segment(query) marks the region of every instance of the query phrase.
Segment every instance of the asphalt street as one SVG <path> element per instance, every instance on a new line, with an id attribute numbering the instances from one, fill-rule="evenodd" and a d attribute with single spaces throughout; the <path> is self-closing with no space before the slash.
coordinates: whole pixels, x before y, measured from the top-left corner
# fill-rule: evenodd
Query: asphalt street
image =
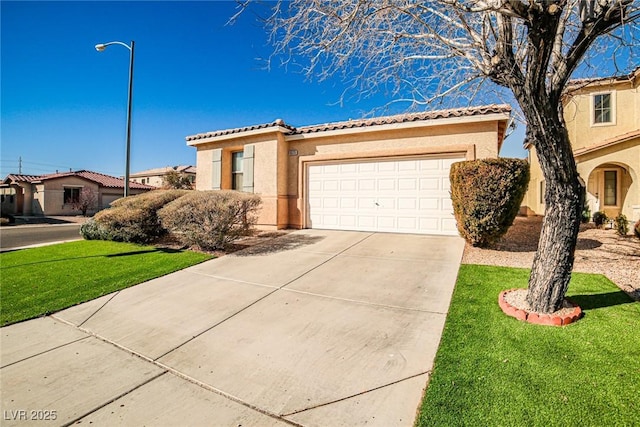
<path id="1" fill-rule="evenodd" d="M 35 225 L 12 227 L 4 227 L 0 228 L 0 250 L 4 250 L 31 245 L 61 241 L 76 240 L 82 239 L 79 234 L 80 224 L 66 224 L 64 225 Z"/>

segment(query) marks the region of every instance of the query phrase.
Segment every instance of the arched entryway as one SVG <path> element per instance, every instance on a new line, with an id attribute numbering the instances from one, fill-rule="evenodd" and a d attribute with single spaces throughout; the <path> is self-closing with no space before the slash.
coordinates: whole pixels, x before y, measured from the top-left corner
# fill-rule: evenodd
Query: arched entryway
<path id="1" fill-rule="evenodd" d="M 614 218 L 623 212 L 630 220 L 633 215 L 632 207 L 627 201 L 629 194 L 635 194 L 639 191 L 639 185 L 636 172 L 626 164 L 614 162 L 600 164 L 589 172 L 586 182 L 587 190 L 587 201 L 592 214 L 598 211 L 604 211 L 609 218 Z"/>

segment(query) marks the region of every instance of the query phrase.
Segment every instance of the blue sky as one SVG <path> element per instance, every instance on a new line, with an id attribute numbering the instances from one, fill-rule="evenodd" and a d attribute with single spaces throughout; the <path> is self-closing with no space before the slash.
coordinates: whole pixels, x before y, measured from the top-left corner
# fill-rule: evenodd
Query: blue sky
<path id="1" fill-rule="evenodd" d="M 233 26 L 224 25 L 235 10 L 235 3 L 227 1 L 187 2 L 63 2 L 1 1 L 1 153 L 0 176 L 18 172 L 18 159 L 22 157 L 22 173 L 40 174 L 70 169 L 87 169 L 118 176 L 124 175 L 126 111 L 129 51 L 121 46 L 110 46 L 101 54 L 94 49 L 95 44 L 113 41 L 136 42 L 135 58 L 131 171 L 181 164 L 195 164 L 195 149 L 185 145 L 185 135 L 270 122 L 280 117 L 291 125 L 298 126 L 359 118 L 390 101 L 383 93 L 364 100 L 335 105 L 344 87 L 338 79 L 320 83 L 308 80 L 305 76 L 279 68 L 265 69 L 263 61 L 271 52 L 266 33 L 253 15 L 245 15 Z M 504 143 L 503 156 L 525 157 L 521 147 L 523 130 L 521 125 L 519 130 Z"/>

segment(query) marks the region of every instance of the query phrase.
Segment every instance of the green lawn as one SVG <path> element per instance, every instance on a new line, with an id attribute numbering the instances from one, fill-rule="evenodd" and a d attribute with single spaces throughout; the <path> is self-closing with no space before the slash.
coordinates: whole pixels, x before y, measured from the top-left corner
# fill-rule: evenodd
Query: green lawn
<path id="1" fill-rule="evenodd" d="M 98 297 L 190 266 L 211 258 L 209 255 L 194 252 L 170 250 L 132 244 L 106 241 L 78 241 L 67 243 L 3 253 L 0 256 L 0 325 L 4 325 L 54 312 Z"/>
<path id="2" fill-rule="evenodd" d="M 621 426 L 640 425 L 640 303 L 634 302 L 603 276 L 574 273 L 567 295 L 582 307 L 585 314 L 582 320 L 563 328 L 526 324 L 503 314 L 497 304 L 499 291 L 514 287 L 526 288 L 529 270 L 469 265 L 462 265 L 434 369 L 416 424 L 420 426 Z"/>

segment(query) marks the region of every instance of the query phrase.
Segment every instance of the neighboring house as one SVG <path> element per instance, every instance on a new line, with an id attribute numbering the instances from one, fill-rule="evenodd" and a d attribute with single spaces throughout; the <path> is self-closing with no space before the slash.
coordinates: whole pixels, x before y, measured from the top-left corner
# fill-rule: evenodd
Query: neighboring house
<path id="1" fill-rule="evenodd" d="M 512 109 L 504 104 L 479 107 L 444 110 L 325 124 L 295 128 L 278 119 L 272 123 L 206 133 L 186 137 L 187 144 L 197 149 L 197 190 L 233 189 L 260 194 L 263 202 L 258 221 L 259 225 L 268 228 L 310 228 L 457 235 L 449 189 L 449 170 L 452 163 L 463 160 L 498 157 Z"/>
<path id="2" fill-rule="evenodd" d="M 123 197 L 124 185 L 124 180 L 119 178 L 91 171 L 81 170 L 82 171 L 58 173 L 43 175 L 32 175 L 10 174 L 0 183 L 0 194 L 2 194 L 2 212 L 17 215 L 69 215 L 78 213 L 69 201 L 78 198 L 83 188 L 90 188 L 97 194 L 97 210 L 108 207 L 110 203 L 119 198 Z M 130 182 L 130 193 L 133 195 L 155 189 L 153 187 L 142 184 Z"/>
<path id="3" fill-rule="evenodd" d="M 180 165 L 182 166 L 177 166 L 151 169 L 135 173 L 130 175 L 130 180 L 136 182 L 160 188 L 164 186 L 164 179 L 167 174 L 171 172 L 175 172 L 189 176 L 192 183 L 196 181 L 196 167 L 188 165 Z"/>
<path id="4" fill-rule="evenodd" d="M 631 221 L 637 221 L 640 217 L 640 97 L 639 88 L 640 66 L 628 76 L 575 80 L 569 83 L 563 102 L 565 119 L 578 171 L 587 190 L 587 201 L 592 215 L 598 211 L 604 211 L 610 218 L 622 213 Z M 531 168 L 531 178 L 528 190 L 523 202 L 523 211 L 530 215 L 543 215 L 545 207 L 544 200 L 545 183 L 534 147 L 528 145 Z"/>

